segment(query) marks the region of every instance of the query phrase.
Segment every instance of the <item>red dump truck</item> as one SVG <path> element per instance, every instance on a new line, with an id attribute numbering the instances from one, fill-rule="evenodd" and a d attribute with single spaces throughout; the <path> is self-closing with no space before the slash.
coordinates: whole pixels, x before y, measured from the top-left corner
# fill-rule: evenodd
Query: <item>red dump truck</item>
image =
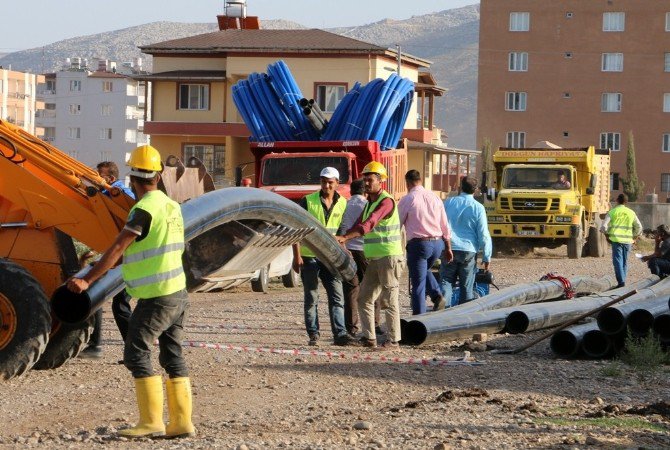
<path id="1" fill-rule="evenodd" d="M 360 141 L 295 141 L 252 143 L 251 150 L 255 157 L 256 187 L 272 191 L 291 200 L 296 201 L 320 188 L 320 173 L 323 168 L 329 166 L 338 169 L 340 176 L 340 184 L 338 192 L 346 198 L 350 197 L 350 183 L 361 176 L 361 170 L 371 161 L 381 162 L 386 168 L 389 176 L 383 187 L 397 199 L 406 193 L 404 177 L 407 170 L 407 151 L 403 141 L 403 148 L 381 151 L 378 141 L 362 140 Z"/>

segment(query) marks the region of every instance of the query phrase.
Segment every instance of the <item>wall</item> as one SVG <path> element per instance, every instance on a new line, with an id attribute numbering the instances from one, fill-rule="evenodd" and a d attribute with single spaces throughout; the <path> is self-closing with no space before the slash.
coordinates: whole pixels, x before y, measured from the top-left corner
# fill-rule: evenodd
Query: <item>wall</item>
<path id="1" fill-rule="evenodd" d="M 658 225 L 667 224 L 670 226 L 670 203 L 628 203 L 627 206 L 633 210 L 637 215 L 642 225 L 644 230 L 654 230 Z M 612 207 L 616 206 L 613 202 Z"/>

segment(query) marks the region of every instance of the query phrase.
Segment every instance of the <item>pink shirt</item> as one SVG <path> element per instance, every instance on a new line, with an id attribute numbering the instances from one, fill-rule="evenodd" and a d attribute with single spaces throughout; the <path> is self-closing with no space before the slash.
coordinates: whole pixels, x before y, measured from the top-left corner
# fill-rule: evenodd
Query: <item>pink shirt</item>
<path id="1" fill-rule="evenodd" d="M 426 190 L 423 186 L 419 185 L 412 188 L 398 203 L 398 211 L 401 224 L 405 226 L 406 233 L 408 241 L 415 238 L 434 237 L 441 237 L 446 240 L 450 240 L 450 229 L 448 223 L 445 209 L 441 200 L 431 191 Z"/>

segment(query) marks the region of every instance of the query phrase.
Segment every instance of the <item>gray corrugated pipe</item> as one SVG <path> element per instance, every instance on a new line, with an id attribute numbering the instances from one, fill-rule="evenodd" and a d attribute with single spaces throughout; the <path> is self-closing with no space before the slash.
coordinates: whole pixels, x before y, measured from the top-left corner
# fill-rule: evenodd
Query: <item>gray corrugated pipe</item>
<path id="1" fill-rule="evenodd" d="M 499 309 L 516 305 L 554 299 L 563 296 L 565 292 L 563 284 L 557 280 L 547 280 L 518 285 L 509 287 L 459 306 L 442 311 L 413 316 L 402 321 L 402 339 L 404 344 L 411 345 L 420 345 L 471 337 L 475 333 L 494 333 L 502 331 L 506 317 L 513 309 L 505 308 L 501 315 Z M 590 293 L 604 291 L 612 288 L 616 281 L 611 277 L 593 278 L 580 276 L 568 279 L 576 293 Z M 482 313 L 489 310 L 495 310 L 489 315 Z M 478 312 L 482 314 L 472 314 Z"/>
<path id="2" fill-rule="evenodd" d="M 295 228 L 314 228 L 313 232 L 306 236 L 302 243 L 311 249 L 316 255 L 333 273 L 337 273 L 346 280 L 351 280 L 356 274 L 355 266 L 349 255 L 325 229 L 305 210 L 290 200 L 268 191 L 252 188 L 228 188 L 210 192 L 182 204 L 186 242 L 190 241 L 219 226 L 234 220 L 260 220 Z M 98 280 L 83 294 L 74 294 L 63 285 L 56 289 L 52 297 L 52 306 L 55 316 L 61 321 L 67 323 L 78 323 L 88 318 L 110 298 L 124 288 L 119 266 Z M 85 268 L 76 275 L 82 276 L 90 268 Z M 188 262 L 188 244 L 184 259 Z"/>
<path id="3" fill-rule="evenodd" d="M 580 353 L 582 340 L 586 333 L 594 330 L 598 330 L 597 322 L 593 319 L 592 321 L 582 324 L 570 327 L 560 331 L 553 335 L 550 342 L 550 347 L 554 354 L 562 358 L 571 358 L 576 357 Z"/>

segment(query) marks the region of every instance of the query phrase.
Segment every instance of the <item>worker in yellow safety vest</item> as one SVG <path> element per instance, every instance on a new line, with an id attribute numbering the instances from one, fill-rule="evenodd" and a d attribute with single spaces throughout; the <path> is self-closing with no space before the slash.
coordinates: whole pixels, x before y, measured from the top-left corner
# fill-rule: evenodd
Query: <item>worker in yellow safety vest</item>
<path id="1" fill-rule="evenodd" d="M 345 244 L 347 240 L 363 236 L 363 252 L 369 263 L 361 284 L 359 296 L 359 310 L 363 335 L 360 342 L 363 346 L 382 350 L 397 349 L 401 338 L 399 300 L 399 279 L 404 269 L 405 263 L 401 234 L 401 225 L 396 203 L 392 196 L 382 188 L 382 182 L 387 179 L 387 172 L 382 163 L 372 161 L 363 168 L 365 190 L 368 196 L 368 202 L 359 219 L 344 235 L 336 237 L 341 244 Z M 388 339 L 378 347 L 374 323 L 374 304 L 378 297 L 385 317 Z"/>
<path id="2" fill-rule="evenodd" d="M 139 200 L 130 211 L 126 224 L 111 246 L 89 272 L 81 278 L 70 278 L 67 288 L 77 293 L 83 292 L 123 257 L 121 270 L 128 294 L 139 301 L 130 319 L 124 350 L 124 363 L 134 376 L 140 421 L 133 427 L 119 431 L 120 436 L 135 438 L 160 436 L 175 437 L 193 436 L 196 432 L 191 420 L 192 410 L 191 384 L 182 351 L 183 322 L 188 308 L 188 297 L 186 289 L 186 279 L 182 264 L 182 254 L 184 250 L 184 228 L 180 205 L 169 198 L 157 188 L 161 169 L 160 152 L 148 145 L 143 145 L 133 151 L 127 164 L 131 167 L 130 183 Z M 151 350 L 157 338 L 159 343 L 159 362 L 169 376 L 166 385 L 169 419 L 167 428 L 163 421 L 163 377 L 154 374 L 151 362 Z"/>
<path id="3" fill-rule="evenodd" d="M 619 287 L 625 286 L 627 271 L 627 264 L 628 254 L 633 243 L 643 230 L 640 222 L 634 211 L 626 206 L 627 200 L 626 194 L 622 193 L 617 196 L 617 205 L 609 211 L 605 218 L 601 227 L 601 232 L 605 233 L 612 246 L 612 258 L 615 274 Z"/>

